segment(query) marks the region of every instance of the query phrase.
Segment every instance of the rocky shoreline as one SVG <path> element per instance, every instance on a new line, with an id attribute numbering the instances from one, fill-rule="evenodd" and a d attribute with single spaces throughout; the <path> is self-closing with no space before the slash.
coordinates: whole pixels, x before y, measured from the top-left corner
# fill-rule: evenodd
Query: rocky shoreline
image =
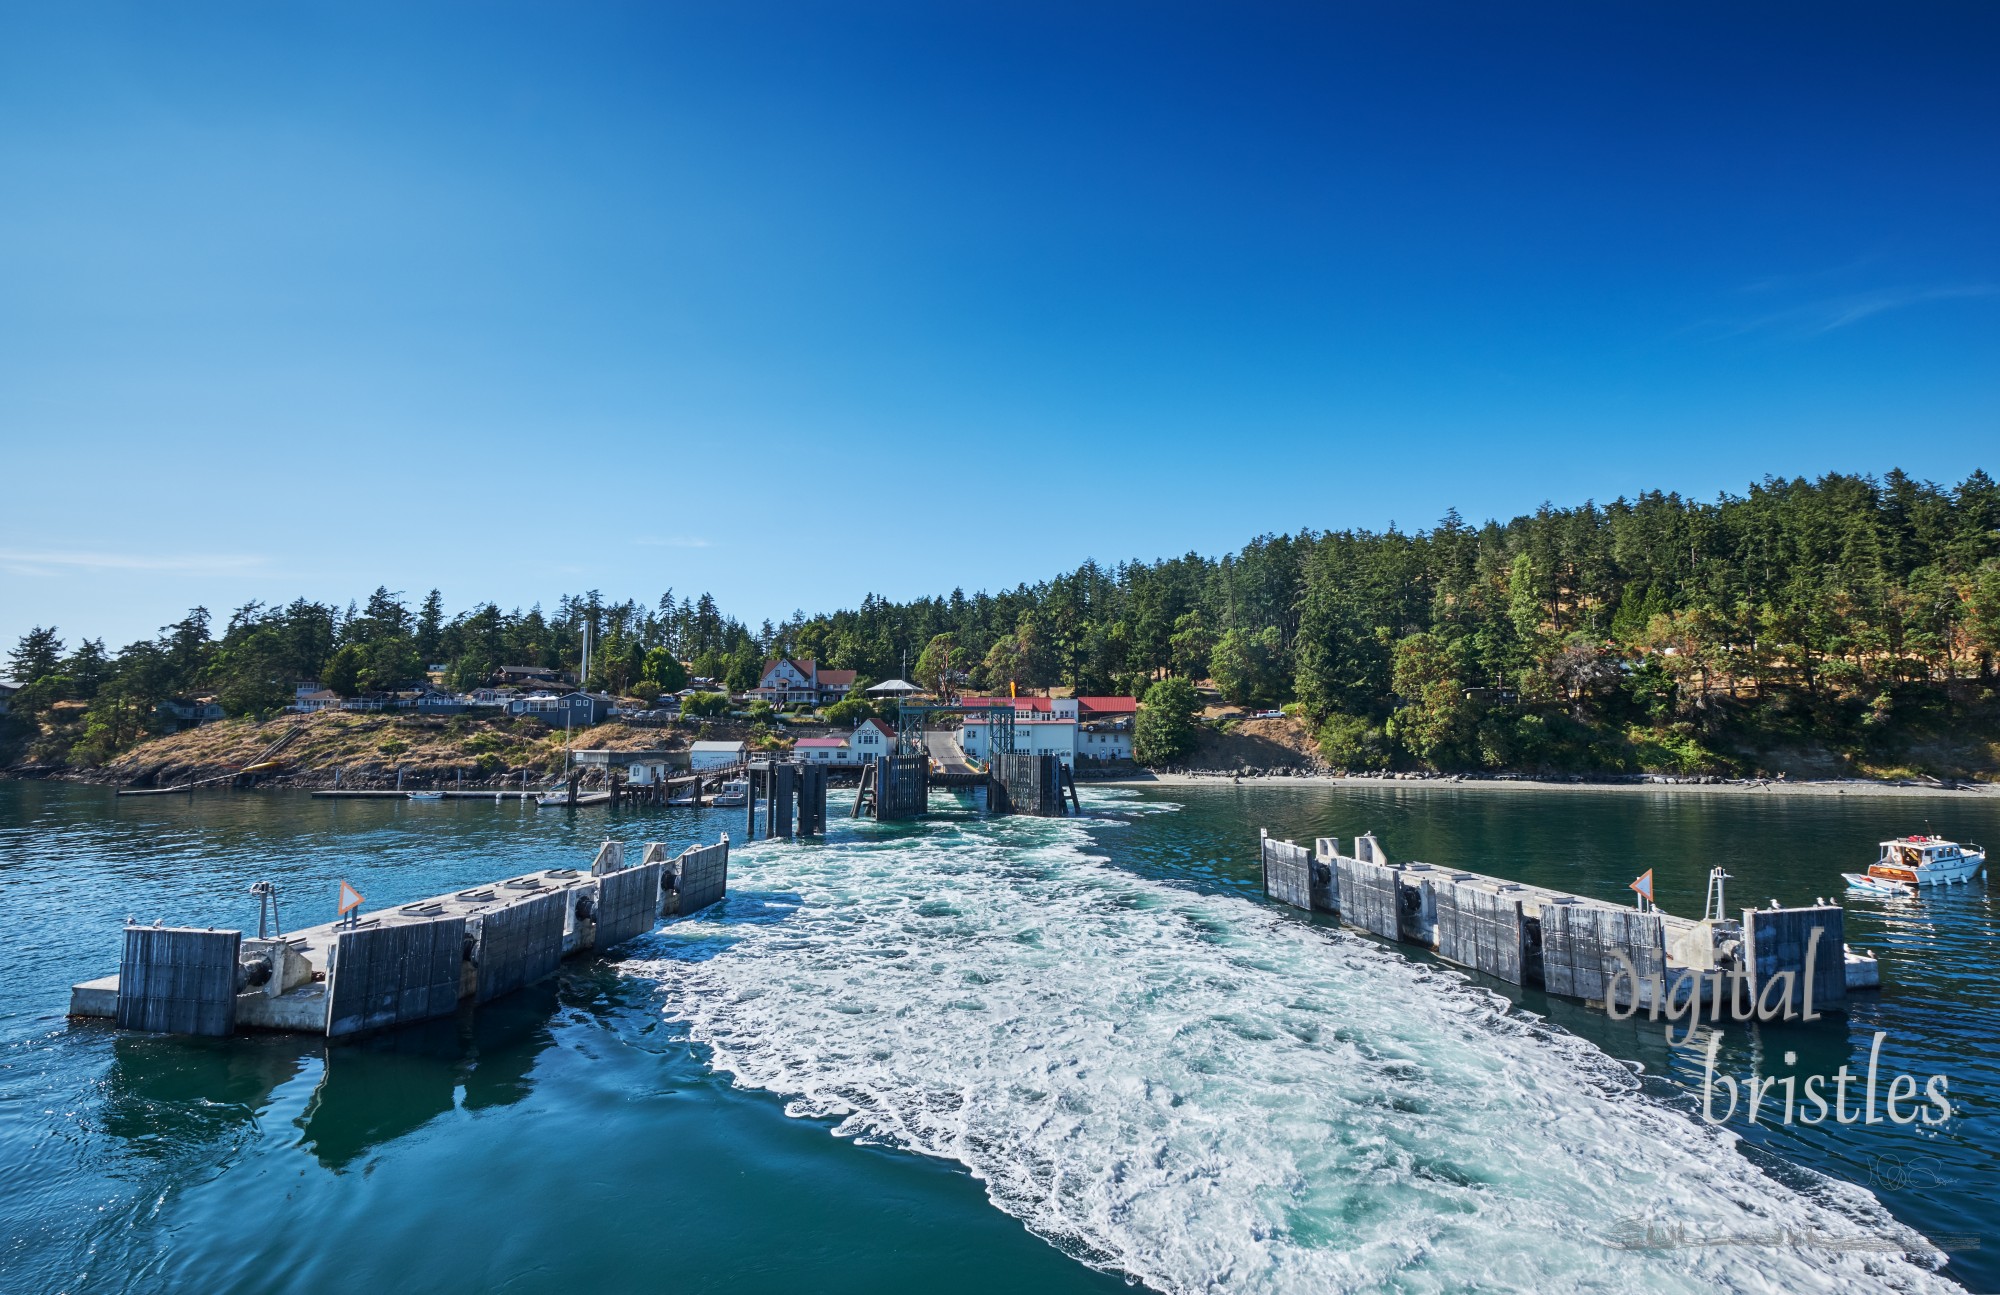
<path id="1" fill-rule="evenodd" d="M 1978 796 L 2000 794 L 1995 784 L 1931 779 L 1926 781 L 1740 779 L 1711 775 L 1614 774 L 1585 775 L 1457 774 L 1426 772 L 1353 772 L 1307 767 L 1202 769 L 1172 767 L 1151 773 L 1100 781 L 1125 785 L 1178 785 L 1255 784 L 1336 787 L 1385 787 L 1466 790 L 1657 791 L 1671 789 L 1680 791 L 1788 795 Z"/>

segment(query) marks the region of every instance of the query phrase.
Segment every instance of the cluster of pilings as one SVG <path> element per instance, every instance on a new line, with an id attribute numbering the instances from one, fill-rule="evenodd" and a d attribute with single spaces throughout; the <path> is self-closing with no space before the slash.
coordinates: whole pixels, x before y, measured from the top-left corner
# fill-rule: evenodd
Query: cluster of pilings
<path id="1" fill-rule="evenodd" d="M 770 761 L 749 764 L 747 771 L 746 840 L 760 839 L 758 810 L 760 797 L 765 803 L 762 839 L 789 839 L 824 835 L 826 827 L 826 801 L 829 771 L 826 766 L 794 761 Z"/>
<path id="2" fill-rule="evenodd" d="M 984 787 L 988 814 L 1057 817 L 1082 812 L 1073 774 L 1056 753 L 1002 753 L 994 755 L 984 774 L 933 774 L 928 757 L 920 754 L 883 755 L 865 767 L 851 815 L 885 821 L 916 819 L 928 812 L 929 791 L 933 785 L 974 790 Z"/>
<path id="3" fill-rule="evenodd" d="M 1072 772 L 1057 753 L 995 753 L 989 765 L 988 805 L 992 814 L 1018 814 L 1042 817 L 1062 817 L 1072 811 L 1081 814 L 1080 803 Z"/>

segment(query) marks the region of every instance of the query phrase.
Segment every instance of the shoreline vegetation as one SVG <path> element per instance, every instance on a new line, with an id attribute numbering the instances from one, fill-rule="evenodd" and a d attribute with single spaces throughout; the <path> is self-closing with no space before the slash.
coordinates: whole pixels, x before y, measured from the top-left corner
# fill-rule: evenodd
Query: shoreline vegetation
<path id="1" fill-rule="evenodd" d="M 0 767 L 48 774 L 107 769 L 197 715 L 270 721 L 285 715 L 300 685 L 385 707 L 414 687 L 466 691 L 532 670 L 638 705 L 702 679 L 739 696 L 758 684 L 765 660 L 790 657 L 856 673 L 855 689 L 907 673 L 928 690 L 1141 696 L 1133 754 L 1147 768 L 1300 766 L 1363 773 L 1618 775 L 1902 782 L 2000 779 L 2000 486 L 1982 470 L 1946 487 L 1892 473 L 1767 479 L 1708 503 L 1658 491 L 1469 525 L 1453 512 L 1421 531 L 1313 531 L 1256 537 L 1232 554 L 1084 565 L 1031 586 L 894 601 L 871 594 L 853 608 L 751 627 L 725 614 L 711 596 L 610 601 L 594 590 L 523 611 L 484 602 L 449 617 L 436 589 L 415 606 L 382 586 L 362 604 L 247 602 L 217 626 L 206 607 L 120 650 L 37 625 L 7 655 L 9 714 L 0 715 Z"/>

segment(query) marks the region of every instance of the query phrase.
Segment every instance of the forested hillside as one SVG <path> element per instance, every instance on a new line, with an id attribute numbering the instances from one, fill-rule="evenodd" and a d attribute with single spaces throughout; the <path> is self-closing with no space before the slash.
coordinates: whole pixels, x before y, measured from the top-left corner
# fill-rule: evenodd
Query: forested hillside
<path id="1" fill-rule="evenodd" d="M 975 686 L 1068 686 L 1082 693 L 1141 692 L 1165 677 L 1209 679 L 1228 700 L 1256 708 L 1297 702 L 1331 764 L 1347 767 L 1724 770 L 1757 766 L 1762 751 L 1807 752 L 1830 767 L 1990 768 L 2000 618 L 2000 486 L 1981 471 L 1949 489 L 1892 474 L 1767 481 L 1708 503 L 1659 492 L 1468 526 L 1454 512 L 1423 532 L 1313 531 L 1255 538 L 1235 554 L 1082 567 L 1036 584 L 899 603 L 870 595 L 857 608 L 749 628 L 723 614 L 711 597 L 612 602 L 593 592 L 524 612 L 483 604 L 448 618 L 435 590 L 414 610 L 385 588 L 345 610 L 309 601 L 239 607 L 217 631 L 205 609 L 115 653 L 94 639 L 67 649 L 56 629 L 29 634 L 12 653 L 17 737 L 42 761 L 100 762 L 154 726 L 157 701 L 206 690 L 233 714 L 280 708 L 303 677 L 349 693 L 389 687 L 440 663 L 464 686 L 504 663 L 577 667 L 583 626 L 593 629 L 592 685 L 617 691 L 694 672 L 747 688 L 767 654 L 807 655 L 875 681 L 905 671 L 930 680 L 956 668 Z"/>

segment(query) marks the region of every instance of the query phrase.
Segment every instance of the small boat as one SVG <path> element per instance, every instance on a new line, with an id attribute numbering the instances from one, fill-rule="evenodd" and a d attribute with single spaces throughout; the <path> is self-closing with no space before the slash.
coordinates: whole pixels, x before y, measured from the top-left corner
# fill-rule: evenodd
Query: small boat
<path id="1" fill-rule="evenodd" d="M 695 786 L 671 796 L 667 802 L 671 806 L 700 806 L 700 792 L 699 787 Z"/>
<path id="2" fill-rule="evenodd" d="M 439 790 L 429 792 L 412 792 L 407 794 L 407 799 L 415 801 L 441 801 L 445 798 L 445 794 Z"/>
<path id="3" fill-rule="evenodd" d="M 1963 845 L 1932 835 L 1913 835 L 1880 843 L 1881 855 L 1865 874 L 1842 873 L 1851 890 L 1876 895 L 1917 895 L 1923 886 L 1968 882 L 1977 877 L 1987 861 L 1984 849 L 1974 844 Z"/>
<path id="4" fill-rule="evenodd" d="M 711 800 L 711 805 L 719 807 L 745 807 L 748 801 L 749 783 L 745 779 L 733 779 L 724 782 L 718 792 Z"/>

